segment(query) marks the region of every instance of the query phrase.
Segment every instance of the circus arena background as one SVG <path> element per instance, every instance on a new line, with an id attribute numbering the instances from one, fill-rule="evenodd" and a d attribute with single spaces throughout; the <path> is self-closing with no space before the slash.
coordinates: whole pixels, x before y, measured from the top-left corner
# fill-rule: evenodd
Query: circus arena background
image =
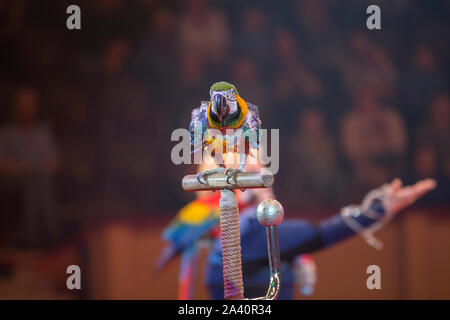
<path id="1" fill-rule="evenodd" d="M 338 212 L 345 204 L 358 203 L 367 191 L 399 176 L 406 184 L 428 176 L 437 179 L 438 188 L 400 215 L 378 234 L 385 244 L 383 251 L 372 250 L 359 236 L 313 256 L 318 266 L 318 284 L 312 299 L 450 299 L 450 184 L 449 1 L 336 1 L 330 0 L 272 1 L 139 0 L 45 1 L 0 1 L 0 156 L 8 144 L 8 128 L 21 119 L 45 124 L 50 145 L 38 138 L 25 158 L 35 162 L 47 154 L 54 158 L 44 176 L 34 177 L 31 188 L 26 188 L 22 179 L 10 179 L 11 173 L 23 169 L 20 161 L 0 168 L 0 299 L 176 299 L 178 259 L 157 277 L 152 270 L 162 245 L 161 231 L 182 206 L 194 197 L 181 189 L 181 177 L 196 170 L 193 166 L 172 164 L 170 133 L 177 128 L 187 128 L 192 108 L 208 96 L 209 84 L 222 79 L 236 84 L 243 96 L 259 106 L 264 128 L 280 128 L 280 169 L 275 178 L 275 192 L 288 216 L 318 221 Z M 366 267 L 376 262 L 383 269 L 383 290 L 371 291 L 365 287 Z M 367 30 L 365 8 L 375 2 L 382 10 L 382 30 Z M 74 1 L 82 10 L 82 30 L 66 29 L 66 8 Z M 75 264 L 82 269 L 82 290 L 66 289 L 66 267 Z M 27 205 L 53 213 L 45 223 L 27 214 Z M 196 284 L 196 298 L 207 298 L 200 271 Z M 20 191 L 25 189 L 32 193 L 26 204 Z"/>

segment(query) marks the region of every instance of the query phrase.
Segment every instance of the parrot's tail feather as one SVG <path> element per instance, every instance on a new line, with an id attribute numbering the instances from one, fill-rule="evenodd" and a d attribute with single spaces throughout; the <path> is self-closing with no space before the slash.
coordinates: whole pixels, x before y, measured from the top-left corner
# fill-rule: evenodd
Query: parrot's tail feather
<path id="1" fill-rule="evenodd" d="M 169 245 L 164 248 L 163 249 L 155 264 L 154 271 L 158 273 L 161 272 L 164 267 L 171 261 L 172 261 L 176 254 L 176 249 L 175 251 L 174 247 Z"/>
<path id="2" fill-rule="evenodd" d="M 194 282 L 196 274 L 199 251 L 198 243 L 194 243 L 194 244 L 188 247 L 182 252 L 180 268 L 179 275 L 179 281 L 178 300 L 192 300 L 194 297 Z"/>
<path id="3" fill-rule="evenodd" d="M 191 152 L 191 154 L 193 154 L 201 150 L 203 150 L 206 145 L 206 142 L 203 141 L 201 145 L 196 148 L 194 148 Z"/>

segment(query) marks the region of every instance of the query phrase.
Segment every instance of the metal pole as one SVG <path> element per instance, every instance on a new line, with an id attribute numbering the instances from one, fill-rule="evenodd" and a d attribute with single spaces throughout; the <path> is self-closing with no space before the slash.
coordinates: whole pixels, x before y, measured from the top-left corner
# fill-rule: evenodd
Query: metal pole
<path id="1" fill-rule="evenodd" d="M 228 174 L 212 174 L 207 176 L 206 184 L 200 183 L 195 175 L 189 175 L 184 177 L 182 183 L 184 190 L 189 191 L 214 190 L 221 190 L 220 207 L 220 222 L 223 264 L 224 292 L 225 299 L 230 300 L 240 300 L 244 299 L 244 290 L 242 276 L 242 265 L 238 205 L 236 197 L 233 189 L 266 188 L 271 187 L 275 178 L 268 170 L 262 170 L 259 172 L 246 172 L 237 174 L 236 181 L 228 183 Z M 276 226 L 282 221 L 284 213 L 282 206 L 275 200 L 267 200 L 260 203 L 257 210 L 257 218 L 266 228 L 269 262 L 271 273 L 270 283 L 268 291 L 265 297 L 257 298 L 254 300 L 263 299 L 268 299 L 272 300 L 277 298 L 280 287 L 280 259 L 277 232 Z"/>

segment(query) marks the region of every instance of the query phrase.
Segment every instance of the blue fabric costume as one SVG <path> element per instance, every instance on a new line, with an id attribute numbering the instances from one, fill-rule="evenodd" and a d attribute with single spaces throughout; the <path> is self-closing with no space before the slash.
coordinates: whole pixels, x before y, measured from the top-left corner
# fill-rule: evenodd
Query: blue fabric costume
<path id="1" fill-rule="evenodd" d="M 293 299 L 294 275 L 292 265 L 294 258 L 300 254 L 311 253 L 333 245 L 355 234 L 354 230 L 349 227 L 339 213 L 315 225 L 303 219 L 285 219 L 278 227 L 278 232 L 281 262 L 281 286 L 279 299 Z M 265 228 L 256 220 L 256 205 L 242 213 L 240 217 L 240 223 L 242 254 L 244 289 L 246 297 L 251 298 L 263 296 L 266 294 L 270 272 L 267 257 Z M 222 253 L 220 239 L 216 239 L 209 258 L 206 276 L 206 282 L 212 299 L 224 299 Z M 352 217 L 362 227 L 366 229 L 378 221 L 363 215 Z M 381 217 L 385 215 L 381 200 L 375 199 L 370 203 L 370 209 L 378 213 Z"/>

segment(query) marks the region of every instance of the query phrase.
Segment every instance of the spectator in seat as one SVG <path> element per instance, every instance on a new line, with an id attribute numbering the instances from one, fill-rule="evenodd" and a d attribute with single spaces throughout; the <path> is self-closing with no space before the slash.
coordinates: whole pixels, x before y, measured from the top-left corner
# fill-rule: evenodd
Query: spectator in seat
<path id="1" fill-rule="evenodd" d="M 351 111 L 342 119 L 340 124 L 341 142 L 344 154 L 349 162 L 353 166 L 356 180 L 366 186 L 371 187 L 378 185 L 391 178 L 394 172 L 398 172 L 399 166 L 402 162 L 407 144 L 407 138 L 405 126 L 402 117 L 395 109 L 381 105 L 373 91 L 366 89 L 360 92 L 356 92 L 353 99 L 354 105 Z"/>
<path id="2" fill-rule="evenodd" d="M 35 89 L 31 87 L 21 87 L 14 97 L 12 112 L 13 118 L 11 122 L 0 128 L 0 187 L 3 198 L 0 205 L 4 208 L 10 207 L 11 199 L 15 198 L 19 200 L 19 205 L 22 215 L 22 229 L 26 246 L 37 246 L 41 244 L 42 234 L 47 236 L 47 240 L 55 241 L 59 235 L 59 229 L 56 215 L 53 188 L 53 178 L 59 167 L 59 159 L 54 139 L 50 130 L 46 125 L 37 121 L 39 109 L 39 97 Z M 2 215 L 9 215 L 18 213 L 7 210 L 0 210 Z"/>

